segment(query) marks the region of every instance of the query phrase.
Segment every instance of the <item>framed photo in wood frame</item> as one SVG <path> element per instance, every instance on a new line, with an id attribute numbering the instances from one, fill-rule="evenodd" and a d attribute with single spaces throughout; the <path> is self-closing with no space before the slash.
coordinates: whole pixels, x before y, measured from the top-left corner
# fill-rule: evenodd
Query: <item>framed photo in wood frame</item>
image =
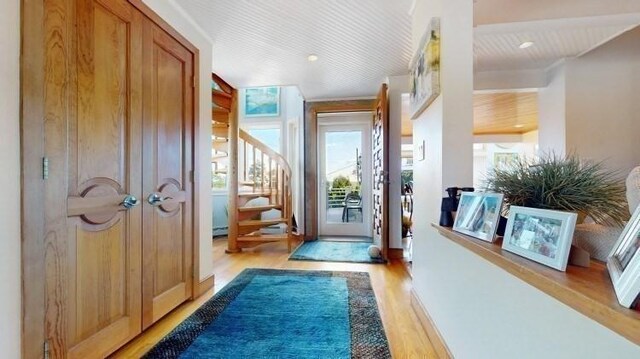
<path id="1" fill-rule="evenodd" d="M 617 241 L 607 259 L 607 266 L 614 288 L 617 297 L 620 304 L 625 307 L 630 308 L 636 304 L 640 296 L 640 206 L 638 206 L 631 219 L 625 227 L 621 235 Z"/>
<path id="2" fill-rule="evenodd" d="M 510 206 L 509 215 L 502 247 L 503 249 L 561 271 L 566 271 L 573 234 L 577 219 L 577 213 L 514 206 Z"/>
<path id="3" fill-rule="evenodd" d="M 503 195 L 496 193 L 470 192 L 462 192 L 460 199 L 454 224 L 453 230 L 489 242 L 494 242 L 503 201 Z"/>

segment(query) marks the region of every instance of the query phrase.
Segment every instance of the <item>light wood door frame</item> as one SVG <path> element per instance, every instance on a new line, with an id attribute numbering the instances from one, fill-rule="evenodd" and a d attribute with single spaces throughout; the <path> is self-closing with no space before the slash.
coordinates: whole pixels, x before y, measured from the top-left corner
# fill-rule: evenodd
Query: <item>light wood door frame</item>
<path id="1" fill-rule="evenodd" d="M 318 121 L 317 117 L 320 113 L 369 112 L 375 108 L 376 102 L 374 98 L 370 100 L 355 100 L 333 101 L 305 102 L 304 135 L 304 214 L 304 236 L 306 241 L 316 240 L 318 235 L 318 155 L 317 151 L 318 147 Z"/>
<path id="2" fill-rule="evenodd" d="M 43 174 L 45 153 L 45 100 L 44 96 L 45 76 L 45 41 L 55 41 L 54 36 L 72 36 L 72 31 L 67 31 L 63 28 L 55 35 L 45 33 L 44 21 L 46 17 L 44 0 L 22 0 L 21 39 L 21 177 L 21 223 L 22 245 L 21 265 L 22 285 L 22 359 L 40 358 L 44 357 L 45 329 L 45 236 L 45 213 L 42 205 L 45 195 Z M 193 186 L 193 255 L 194 297 L 202 293 L 199 287 L 199 165 L 199 50 L 140 0 L 127 0 L 134 6 L 194 54 L 194 64 L 195 94 L 193 101 L 194 132 L 193 157 L 194 163 Z M 201 283 L 211 282 L 207 279 Z"/>

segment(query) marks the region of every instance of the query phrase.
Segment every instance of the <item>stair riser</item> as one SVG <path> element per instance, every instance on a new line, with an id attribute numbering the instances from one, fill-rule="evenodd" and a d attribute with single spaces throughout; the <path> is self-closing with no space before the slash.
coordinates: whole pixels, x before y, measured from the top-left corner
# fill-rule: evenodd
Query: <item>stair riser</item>
<path id="1" fill-rule="evenodd" d="M 216 109 L 212 110 L 212 120 L 215 122 L 228 124 L 229 122 L 229 113 L 225 110 L 223 111 L 219 109 Z"/>
<path id="2" fill-rule="evenodd" d="M 216 126 L 212 126 L 212 133 L 214 136 L 224 138 L 228 138 L 229 134 L 228 127 L 226 126 L 222 127 Z"/>
<path id="3" fill-rule="evenodd" d="M 238 215 L 238 220 L 241 221 L 255 219 L 256 219 L 257 216 L 259 219 L 259 216 L 262 211 L 252 211 L 248 212 L 239 212 Z"/>
<path id="4" fill-rule="evenodd" d="M 228 142 L 213 142 L 212 145 L 213 149 L 214 149 L 217 151 L 228 153 L 229 149 L 229 145 Z"/>
<path id="5" fill-rule="evenodd" d="M 231 98 L 215 93 L 212 96 L 212 100 L 214 104 L 220 107 L 227 109 L 231 108 Z"/>

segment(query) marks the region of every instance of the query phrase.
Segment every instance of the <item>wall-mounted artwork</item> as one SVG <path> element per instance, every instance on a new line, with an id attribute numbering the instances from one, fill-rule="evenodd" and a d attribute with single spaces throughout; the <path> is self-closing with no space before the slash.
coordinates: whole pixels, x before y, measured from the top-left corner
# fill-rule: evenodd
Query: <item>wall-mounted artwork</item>
<path id="1" fill-rule="evenodd" d="M 279 116 L 280 102 L 280 91 L 279 87 L 259 87 L 257 88 L 247 88 L 245 91 L 244 101 L 245 115 L 247 117 L 270 117 Z"/>
<path id="2" fill-rule="evenodd" d="M 494 168 L 501 170 L 506 170 L 510 168 L 517 163 L 520 158 L 519 153 L 507 152 L 495 152 L 494 155 Z"/>
<path id="3" fill-rule="evenodd" d="M 421 40 L 418 50 L 411 63 L 410 70 L 410 85 L 411 91 L 410 95 L 411 119 L 415 119 L 437 98 L 440 93 L 440 18 L 432 18 L 430 23 L 426 31 Z"/>

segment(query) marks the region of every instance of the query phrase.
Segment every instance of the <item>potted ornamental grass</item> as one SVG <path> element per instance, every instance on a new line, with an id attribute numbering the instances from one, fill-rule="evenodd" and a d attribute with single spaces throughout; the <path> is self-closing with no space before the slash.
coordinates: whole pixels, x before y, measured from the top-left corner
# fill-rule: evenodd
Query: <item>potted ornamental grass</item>
<path id="1" fill-rule="evenodd" d="M 596 223 L 609 225 L 622 226 L 630 218 L 626 202 L 625 187 L 618 172 L 605 170 L 602 162 L 584 161 L 575 155 L 562 156 L 554 154 L 548 154 L 534 160 L 528 159 L 518 159 L 506 167 L 490 170 L 486 179 L 486 187 L 488 191 L 504 194 L 505 204 L 505 213 L 508 213 L 508 206 L 512 205 L 544 209 L 577 212 L 582 219 L 587 216 L 591 217 Z"/>

